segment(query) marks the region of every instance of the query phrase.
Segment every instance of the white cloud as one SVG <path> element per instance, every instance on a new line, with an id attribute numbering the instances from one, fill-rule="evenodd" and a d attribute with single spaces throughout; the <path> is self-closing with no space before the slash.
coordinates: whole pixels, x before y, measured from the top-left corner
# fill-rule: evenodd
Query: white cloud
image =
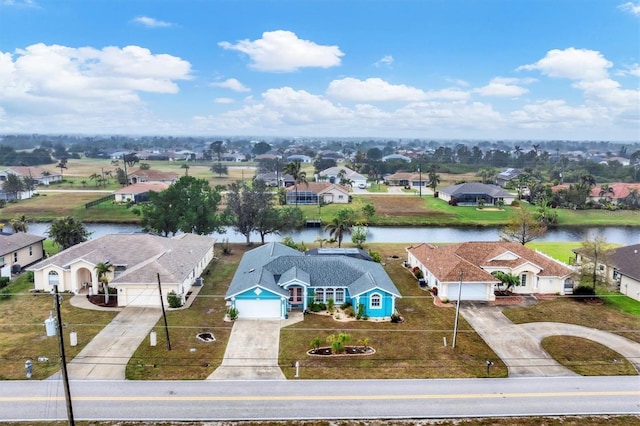
<path id="1" fill-rule="evenodd" d="M 37 8 L 39 7 L 38 3 L 34 0 L 5 0 L 0 4 L 8 6 L 21 7 L 30 7 Z"/>
<path id="2" fill-rule="evenodd" d="M 504 97 L 515 98 L 519 97 L 529 92 L 527 88 L 522 87 L 516 84 L 522 82 L 526 84 L 531 80 L 522 80 L 511 78 L 505 78 L 497 77 L 492 79 L 488 85 L 474 90 L 475 93 L 478 93 L 483 96 Z"/>
<path id="3" fill-rule="evenodd" d="M 391 68 L 392 64 L 393 64 L 394 60 L 393 56 L 389 55 L 386 55 L 378 61 L 373 64 L 377 67 L 380 67 L 385 66 Z"/>
<path id="4" fill-rule="evenodd" d="M 132 22 L 150 28 L 157 28 L 170 27 L 174 25 L 172 23 L 159 20 L 149 17 L 145 16 L 141 16 L 135 18 L 130 21 Z"/>
<path id="5" fill-rule="evenodd" d="M 616 75 L 625 76 L 629 75 L 633 76 L 640 77 L 640 64 L 636 63 L 624 67 L 626 68 L 624 69 L 616 71 Z"/>
<path id="6" fill-rule="evenodd" d="M 611 118 L 607 112 L 606 108 L 596 107 L 589 107 L 584 105 L 576 106 L 569 105 L 563 100 L 545 100 L 526 105 L 521 108 L 510 113 L 510 119 L 523 128 L 536 129 L 553 128 L 576 129 L 603 126 L 607 126 Z"/>
<path id="7" fill-rule="evenodd" d="M 364 80 L 349 77 L 338 80 L 333 80 L 328 87 L 326 93 L 330 98 L 342 101 L 361 102 L 413 102 L 430 99 L 464 99 L 468 98 L 468 93 L 455 88 L 430 91 L 426 91 L 413 87 L 405 85 L 395 85 L 379 78 L 371 78 Z"/>
<path id="8" fill-rule="evenodd" d="M 224 88 L 232 90 L 236 92 L 248 92 L 251 90 L 245 86 L 238 80 L 234 78 L 231 78 L 221 82 L 216 82 L 210 83 L 210 86 L 215 87 Z"/>
<path id="9" fill-rule="evenodd" d="M 308 40 L 299 39 L 295 33 L 289 31 L 279 30 L 270 32 L 264 32 L 261 39 L 251 41 L 246 39 L 233 44 L 226 41 L 217 43 L 222 49 L 239 51 L 249 56 L 252 62 L 251 67 L 261 71 L 284 72 L 294 71 L 306 67 L 316 67 L 327 68 L 340 65 L 343 54 L 337 46 L 322 46 Z"/>
<path id="10" fill-rule="evenodd" d="M 577 80 L 595 80 L 606 78 L 608 73 L 607 69 L 611 67 L 612 63 L 604 58 L 600 52 L 586 49 L 577 49 L 572 47 L 564 50 L 555 49 L 548 52 L 546 56 L 535 63 L 518 67 L 517 70 L 538 70 L 544 74 L 553 77 L 567 78 Z"/>
<path id="11" fill-rule="evenodd" d="M 618 6 L 618 8 L 626 12 L 628 12 L 636 16 L 640 16 L 640 3 L 636 4 L 632 2 L 628 2 Z"/>
<path id="12" fill-rule="evenodd" d="M 67 124 L 71 130 L 80 127 L 102 129 L 135 122 L 138 126 L 145 122 L 148 112 L 139 95 L 144 92 L 173 94 L 179 91 L 176 81 L 190 79 L 190 64 L 177 57 L 161 54 L 153 54 L 147 49 L 138 46 L 94 48 L 90 47 L 77 48 L 39 43 L 18 50 L 13 54 L 0 51 L 0 104 L 7 114 L 17 121 L 24 121 L 26 127 L 35 126 L 54 129 Z M 46 117 L 47 122 L 42 122 L 42 117 Z"/>
<path id="13" fill-rule="evenodd" d="M 234 99 L 228 98 L 216 98 L 215 100 L 214 98 L 214 103 L 221 104 L 231 104 L 235 102 Z"/>

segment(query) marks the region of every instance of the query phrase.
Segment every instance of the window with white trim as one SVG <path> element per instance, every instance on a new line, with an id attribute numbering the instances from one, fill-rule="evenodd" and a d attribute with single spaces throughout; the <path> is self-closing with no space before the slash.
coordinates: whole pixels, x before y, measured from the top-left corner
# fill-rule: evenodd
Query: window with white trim
<path id="1" fill-rule="evenodd" d="M 340 288 L 339 288 L 335 290 L 335 303 L 338 304 L 342 304 L 344 301 L 344 289 Z"/>
<path id="2" fill-rule="evenodd" d="M 329 299 L 333 299 L 335 303 L 334 294 L 334 290 L 331 288 L 325 290 L 325 299 L 328 303 Z"/>
<path id="3" fill-rule="evenodd" d="M 54 271 L 50 271 L 48 275 L 48 284 L 51 286 L 60 284 L 59 283 L 59 277 L 58 273 Z"/>
<path id="4" fill-rule="evenodd" d="M 382 306 L 382 298 L 380 294 L 379 293 L 375 293 L 371 295 L 370 300 L 370 307 L 373 309 L 380 309 Z"/>
<path id="5" fill-rule="evenodd" d="M 324 290 L 322 289 L 316 289 L 315 294 L 315 302 L 324 302 Z"/>
<path id="6" fill-rule="evenodd" d="M 521 286 L 526 286 L 527 282 L 527 274 L 523 274 L 525 273 L 521 274 L 521 278 L 520 282 Z"/>

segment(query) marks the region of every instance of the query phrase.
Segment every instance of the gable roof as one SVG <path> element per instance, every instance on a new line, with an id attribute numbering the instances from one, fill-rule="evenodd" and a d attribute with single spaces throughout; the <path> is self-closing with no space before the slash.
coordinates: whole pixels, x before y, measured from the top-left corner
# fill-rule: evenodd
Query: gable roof
<path id="1" fill-rule="evenodd" d="M 498 186 L 485 184 L 477 182 L 470 182 L 451 186 L 441 189 L 439 192 L 453 196 L 465 194 L 485 194 L 495 198 L 502 197 L 513 197 L 513 195 Z"/>
<path id="2" fill-rule="evenodd" d="M 138 183 L 131 185 L 126 186 L 113 192 L 116 194 L 141 194 L 150 191 L 160 192 L 166 189 L 170 186 L 168 183 L 162 182 L 138 182 Z"/>
<path id="3" fill-rule="evenodd" d="M 564 277 L 573 273 L 572 269 L 562 263 L 533 250 L 529 249 L 517 242 L 498 241 L 494 242 L 467 242 L 441 246 L 435 246 L 423 244 L 413 247 L 408 247 L 407 251 L 412 254 L 441 281 L 447 282 L 460 281 L 460 271 L 463 271 L 463 281 L 498 281 L 487 270 L 506 268 L 515 269 L 527 263 L 532 264 L 540 269 L 538 276 Z"/>
<path id="4" fill-rule="evenodd" d="M 179 174 L 174 172 L 166 172 L 158 170 L 149 169 L 147 170 L 138 169 L 128 173 L 128 177 L 144 176 L 148 179 L 153 180 L 175 180 L 179 178 Z"/>
<path id="5" fill-rule="evenodd" d="M 12 166 L 3 170 L 2 169 L 2 173 L 9 173 L 23 177 L 30 177 L 34 179 L 38 179 L 46 177 L 44 173 L 47 172 L 49 173 L 48 177 L 56 176 L 60 176 L 60 173 L 52 172 L 37 166 Z"/>
<path id="6" fill-rule="evenodd" d="M 215 243 L 215 239 L 210 237 L 192 234 L 183 234 L 170 238 L 147 234 L 110 234 L 75 245 L 32 266 L 29 270 L 39 270 L 49 266 L 54 265 L 62 269 L 69 269 L 74 262 L 83 261 L 93 265 L 103 262 L 108 262 L 116 266 L 126 267 L 125 271 L 112 281 L 112 283 L 148 283 L 157 281 L 157 273 L 160 273 L 163 281 L 175 283 L 182 282 L 193 270 L 195 265 L 202 259 Z"/>
<path id="7" fill-rule="evenodd" d="M 348 287 L 352 297 L 374 289 L 379 289 L 401 298 L 398 290 L 379 263 L 339 255 L 307 256 L 300 252 L 278 243 L 272 242 L 248 252 L 244 255 L 233 278 L 225 297 L 230 298 L 258 286 L 284 296 L 289 294 L 279 285 L 290 281 L 294 277 L 304 281 L 312 287 Z"/>
<path id="8" fill-rule="evenodd" d="M 613 183 L 608 185 L 612 189 L 612 193 L 607 194 L 603 194 L 602 197 L 610 196 L 616 199 L 623 199 L 629 196 L 631 188 L 640 191 L 640 184 L 635 183 Z M 589 197 L 599 197 L 602 190 L 600 185 L 592 188 Z"/>
<path id="9" fill-rule="evenodd" d="M 333 189 L 336 189 L 347 194 L 349 192 L 347 188 L 342 185 L 325 182 L 309 182 L 306 184 L 302 184 L 298 185 L 297 192 L 308 191 L 314 192 L 318 194 L 322 194 L 328 192 Z M 296 187 L 294 186 L 289 186 L 285 190 L 296 192 Z"/>
<path id="10" fill-rule="evenodd" d="M 609 255 L 609 260 L 617 269 L 620 273 L 640 281 L 640 244 L 631 245 L 617 248 L 612 250 Z"/>
<path id="11" fill-rule="evenodd" d="M 41 241 L 45 240 L 45 237 L 38 236 L 36 235 L 19 232 L 12 234 L 8 235 L 4 234 L 0 234 L 0 256 L 15 252 L 23 248 L 37 243 Z"/>
<path id="12" fill-rule="evenodd" d="M 366 177 L 347 167 L 343 166 L 335 166 L 326 169 L 318 173 L 320 177 L 321 176 L 337 176 L 343 169 L 345 173 L 345 177 L 352 180 L 356 179 L 361 181 L 362 179 L 366 180 Z"/>

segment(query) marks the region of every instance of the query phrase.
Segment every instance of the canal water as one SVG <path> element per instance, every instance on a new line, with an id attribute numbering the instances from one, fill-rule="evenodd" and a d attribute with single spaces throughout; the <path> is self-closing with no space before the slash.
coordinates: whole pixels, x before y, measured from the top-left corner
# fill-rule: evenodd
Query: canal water
<path id="1" fill-rule="evenodd" d="M 403 243 L 429 242 L 438 243 L 474 241 L 494 241 L 499 239 L 501 228 L 469 227 L 368 227 L 367 242 L 374 243 L 396 242 Z M 640 226 L 636 227 L 574 227 L 548 230 L 545 236 L 536 241 L 579 242 L 597 237 L 603 237 L 607 242 L 625 245 L 640 244 Z M 311 243 L 319 237 L 329 238 L 329 234 L 320 228 L 306 228 L 299 231 L 291 231 L 276 235 L 271 234 L 266 237 L 266 241 L 280 241 L 286 236 L 291 236 L 295 242 Z M 86 224 L 88 229 L 91 233 L 91 239 L 112 233 L 130 233 L 143 231 L 139 226 L 128 224 Z M 227 238 L 229 242 L 238 243 L 247 241 L 244 236 L 228 229 L 226 233 L 212 235 L 220 241 Z M 48 224 L 40 223 L 31 223 L 29 227 L 29 233 L 38 235 L 47 236 Z M 260 243 L 260 234 L 254 234 L 250 240 L 255 243 Z M 346 235 L 344 240 L 350 243 L 350 236 Z"/>

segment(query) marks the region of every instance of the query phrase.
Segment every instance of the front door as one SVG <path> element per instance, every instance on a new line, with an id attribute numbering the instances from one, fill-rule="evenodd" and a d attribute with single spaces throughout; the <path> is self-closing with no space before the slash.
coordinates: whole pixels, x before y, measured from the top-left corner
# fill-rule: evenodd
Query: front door
<path id="1" fill-rule="evenodd" d="M 303 302 L 303 290 L 302 288 L 297 286 L 293 286 L 288 289 L 289 293 L 289 302 L 291 307 L 294 308 L 302 308 Z"/>

